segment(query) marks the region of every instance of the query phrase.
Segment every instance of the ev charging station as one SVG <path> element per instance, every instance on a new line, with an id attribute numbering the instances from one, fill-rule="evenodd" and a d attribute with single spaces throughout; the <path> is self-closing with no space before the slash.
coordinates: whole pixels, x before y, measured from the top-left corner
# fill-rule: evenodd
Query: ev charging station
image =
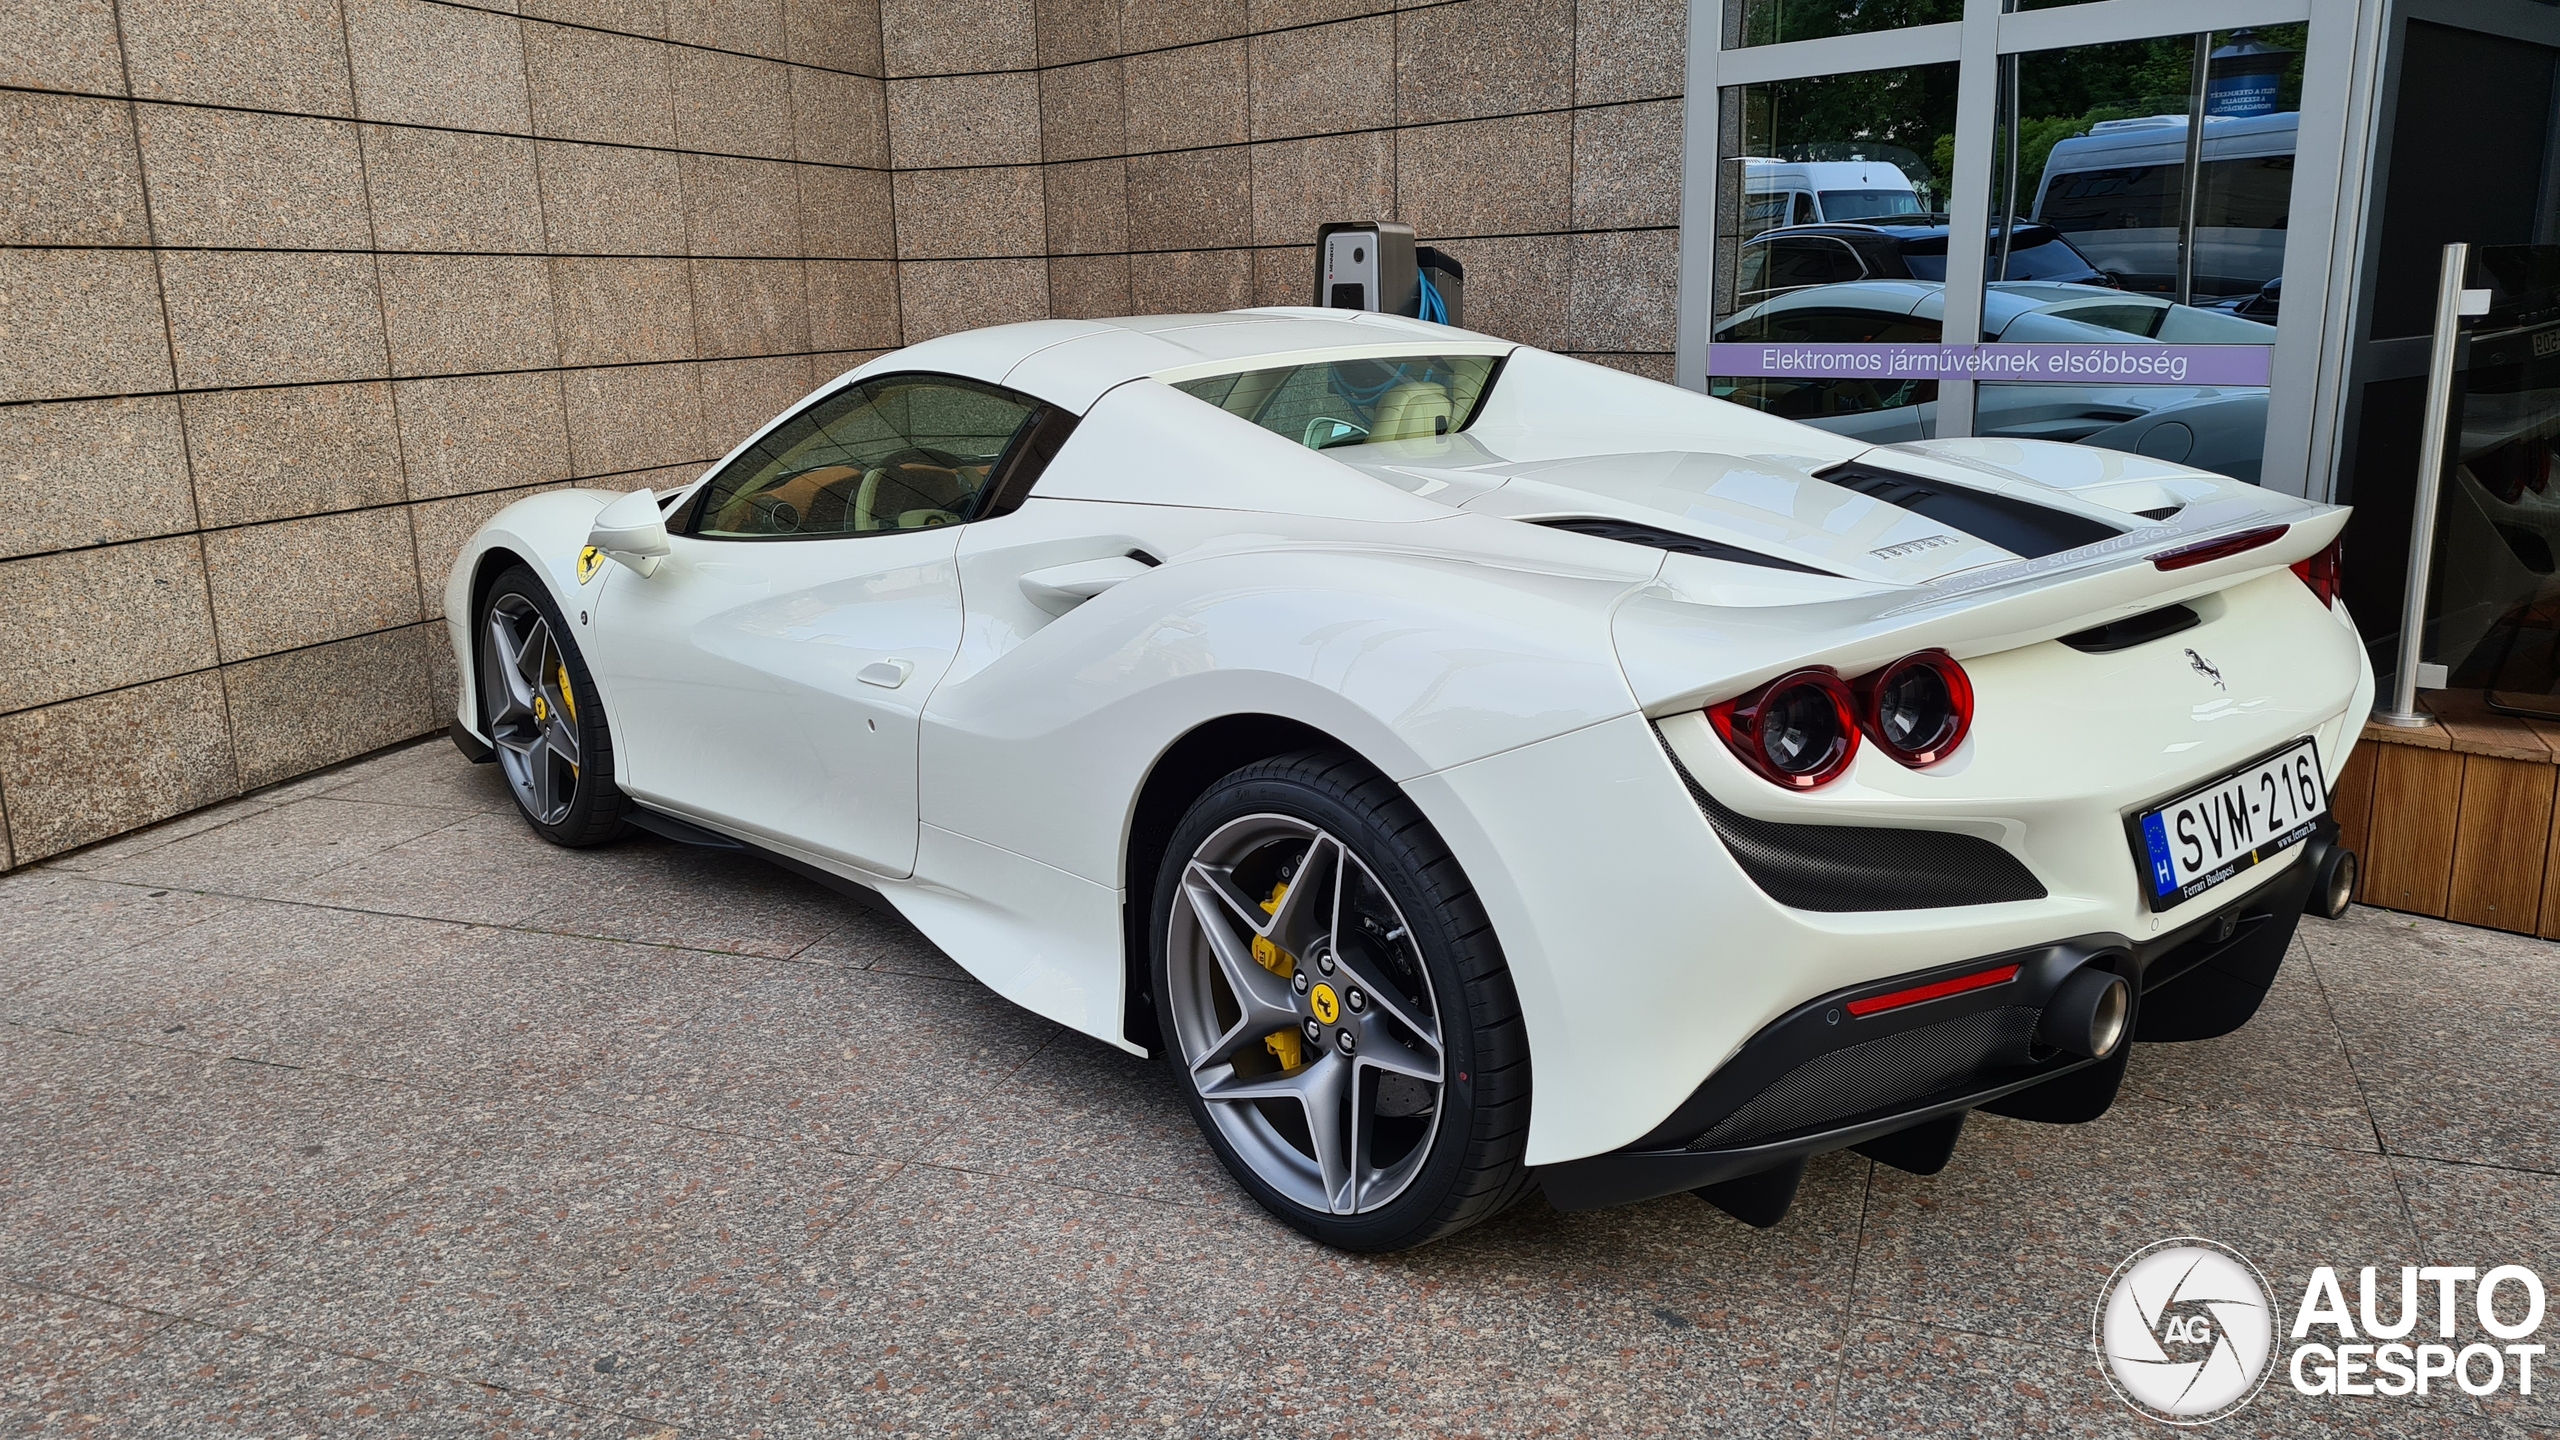
<path id="1" fill-rule="evenodd" d="M 1317 230 L 1317 269 L 1314 304 L 1321 307 L 1405 315 L 1457 327 L 1462 325 L 1464 268 L 1456 258 L 1429 246 L 1417 246 L 1411 226 L 1391 221 L 1325 222 Z"/>

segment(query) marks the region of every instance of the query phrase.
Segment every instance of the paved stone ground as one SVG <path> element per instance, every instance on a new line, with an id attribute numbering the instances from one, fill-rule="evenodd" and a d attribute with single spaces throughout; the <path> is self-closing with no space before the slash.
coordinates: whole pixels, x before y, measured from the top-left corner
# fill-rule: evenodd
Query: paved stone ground
<path id="1" fill-rule="evenodd" d="M 2087 1353 L 2092 1298 L 2129 1250 L 2180 1233 L 2220 1238 L 2295 1285 L 2313 1264 L 2527 1263 L 2560 1281 L 2560 951 L 2540 943 L 2377 912 L 2306 926 L 2269 1008 L 2236 1038 L 2140 1051 L 2124 1102 L 2100 1124 L 2065 1129 L 1978 1118 L 1949 1170 L 1925 1180 L 1841 1154 L 1816 1162 L 1794 1215 L 1757 1233 L 1688 1198 L 1569 1216 L 1537 1201 L 1449 1243 L 1379 1260 L 1323 1252 L 1263 1217 L 1213 1163 L 1163 1073 L 996 1000 L 900 922 L 753 862 L 646 841 L 577 854 L 540 845 L 509 810 L 499 778 L 435 742 L 399 750 L 0 880 L 0 1416 L 13 1431 L 83 1434 L 1025 1434 L 2164 1434 L 2119 1407 Z M 2278 1382 L 2219 1434 L 2515 1434 L 2560 1423 L 2545 1399 L 2303 1400 Z"/>

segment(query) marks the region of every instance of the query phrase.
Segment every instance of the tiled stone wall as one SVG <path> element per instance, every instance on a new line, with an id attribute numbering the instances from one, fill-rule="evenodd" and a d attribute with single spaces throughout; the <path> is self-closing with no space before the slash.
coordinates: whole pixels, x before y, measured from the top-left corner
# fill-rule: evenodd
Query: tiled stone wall
<path id="1" fill-rule="evenodd" d="M 1313 291 L 1313 229 L 1325 219 L 1400 218 L 1466 264 L 1468 326 L 1670 378 L 1684 62 L 1685 0 L 882 0 L 882 36 L 904 333 L 909 341 L 990 321 L 1308 303 Z"/>
<path id="2" fill-rule="evenodd" d="M 439 727 L 453 686 L 438 618 L 450 558 L 477 521 L 523 493 L 576 480 L 621 487 L 682 480 L 817 382 L 901 341 L 1014 319 L 1198 310 L 1309 299 L 1314 226 L 1328 218 L 1399 217 L 1467 265 L 1469 326 L 1669 378 L 1686 0 L 826 0 L 429 0 L 0 0 L 0 867 L 24 863 Z"/>
<path id="3" fill-rule="evenodd" d="M 449 558 L 477 520 L 527 491 L 576 480 L 628 487 L 692 471 L 823 378 L 898 340 L 880 34 L 873 0 L 522 0 L 265 0 L 0 0 L 0 867 L 22 863 L 438 727 L 452 688 L 438 617 Z"/>

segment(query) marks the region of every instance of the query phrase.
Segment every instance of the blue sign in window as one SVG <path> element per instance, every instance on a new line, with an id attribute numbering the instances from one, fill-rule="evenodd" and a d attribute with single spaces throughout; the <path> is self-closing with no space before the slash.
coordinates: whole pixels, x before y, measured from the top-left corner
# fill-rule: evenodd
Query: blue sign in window
<path id="1" fill-rule="evenodd" d="M 2208 116 L 2246 117 L 2273 113 L 2277 104 L 2280 75 L 2273 73 L 2250 74 L 2229 73 L 2210 76 L 2207 87 L 2205 111 Z"/>

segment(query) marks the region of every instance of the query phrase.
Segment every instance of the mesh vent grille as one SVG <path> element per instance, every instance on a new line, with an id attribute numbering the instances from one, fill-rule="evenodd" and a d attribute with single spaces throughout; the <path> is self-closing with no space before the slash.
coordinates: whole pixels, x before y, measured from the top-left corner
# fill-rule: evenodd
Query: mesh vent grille
<path id="1" fill-rule="evenodd" d="M 1946 908 L 2046 898 L 2047 891 L 2029 870 L 2005 849 L 1977 837 L 1951 832 L 1876 827 L 1786 824 L 1747 817 L 1725 806 L 1702 788 L 1666 744 L 1665 751 L 1712 827 L 1753 883 L 1784 906 L 1828 913 Z"/>
<path id="2" fill-rule="evenodd" d="M 1827 1052 L 1790 1071 L 1718 1123 L 1687 1148 L 1696 1151 L 1743 1144 L 1787 1132 L 1848 1121 L 1913 1102 L 1972 1082 L 1997 1083 L 2004 1071 L 2032 1063 L 2029 1048 L 2041 1011 L 2031 1006 L 2010 1006 L 1979 1012 Z"/>

